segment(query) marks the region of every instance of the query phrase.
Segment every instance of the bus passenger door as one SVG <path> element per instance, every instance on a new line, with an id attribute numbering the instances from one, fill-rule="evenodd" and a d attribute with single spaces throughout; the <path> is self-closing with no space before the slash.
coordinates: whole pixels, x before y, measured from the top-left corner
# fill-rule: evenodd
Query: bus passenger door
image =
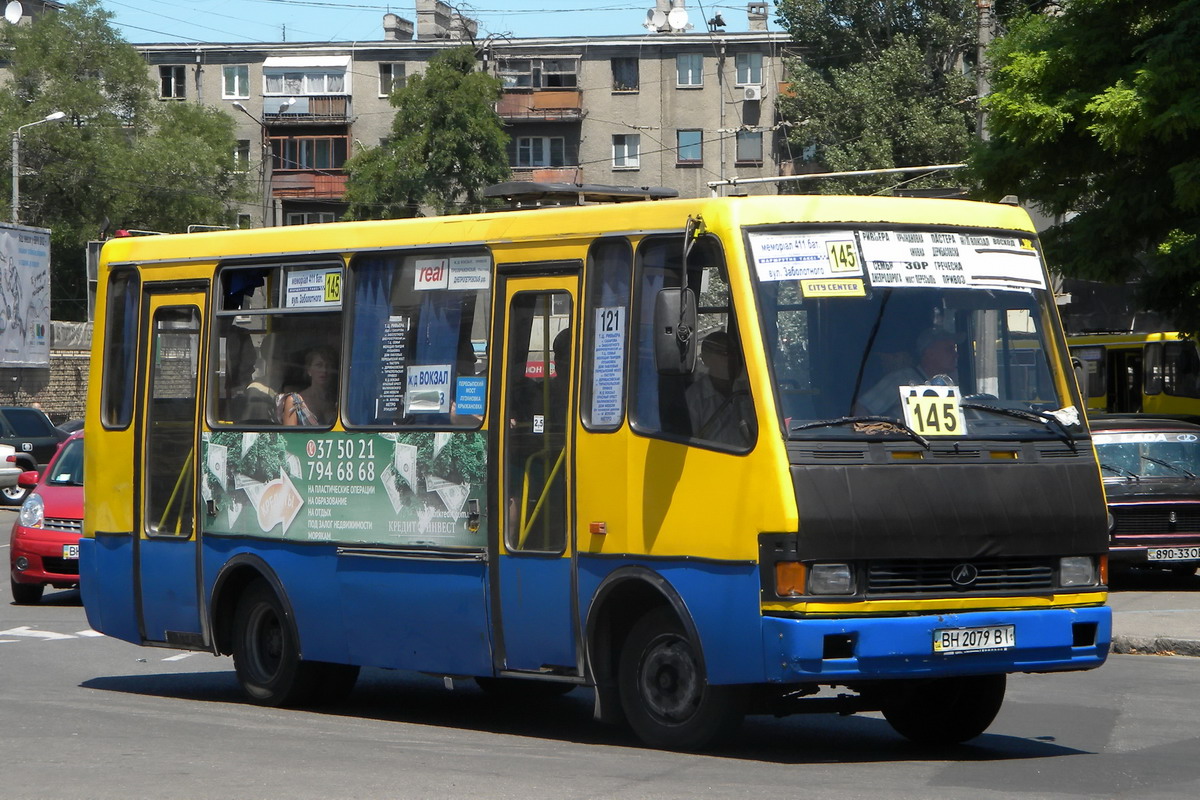
<path id="1" fill-rule="evenodd" d="M 579 278 L 574 274 L 553 277 L 507 278 L 499 289 L 504 305 L 502 340 L 503 399 L 495 427 L 499 429 L 500 535 L 493 574 L 497 606 L 497 666 L 500 670 L 578 675 L 577 612 L 573 598 L 575 541 L 572 532 L 574 465 L 573 393 L 575 326 L 572 321 Z"/>
<path id="2" fill-rule="evenodd" d="M 200 647 L 206 644 L 201 618 L 196 498 L 198 384 L 202 373 L 202 312 L 205 301 L 204 286 L 192 283 L 149 285 L 143 299 L 143 340 L 146 344 L 140 370 L 135 461 L 137 495 L 135 499 L 135 577 L 142 641 L 170 643 L 183 647 Z"/>

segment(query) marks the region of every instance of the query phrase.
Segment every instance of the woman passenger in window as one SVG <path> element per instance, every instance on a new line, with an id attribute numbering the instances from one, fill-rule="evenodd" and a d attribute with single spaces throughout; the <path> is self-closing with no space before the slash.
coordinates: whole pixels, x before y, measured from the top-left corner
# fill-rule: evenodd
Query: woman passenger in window
<path id="1" fill-rule="evenodd" d="M 337 369 L 337 358 L 333 349 L 327 346 L 319 346 L 311 349 L 305 354 L 304 371 L 308 386 L 297 391 L 286 391 L 280 395 L 278 402 L 278 413 L 280 421 L 285 425 L 310 426 L 326 426 L 332 423 L 336 415 Z"/>

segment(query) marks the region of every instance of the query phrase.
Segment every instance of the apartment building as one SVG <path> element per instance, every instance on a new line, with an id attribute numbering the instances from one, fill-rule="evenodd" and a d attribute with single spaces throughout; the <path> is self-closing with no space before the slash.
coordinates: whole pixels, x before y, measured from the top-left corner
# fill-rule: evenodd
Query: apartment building
<path id="1" fill-rule="evenodd" d="M 387 99 L 392 88 L 423 71 L 430 58 L 443 49 L 472 44 L 483 68 L 503 79 L 505 89 L 496 109 L 511 138 L 509 157 L 515 180 L 666 187 L 686 197 L 707 195 L 709 181 L 780 175 L 779 140 L 773 104 L 783 75 L 786 34 L 767 30 L 767 3 L 750 2 L 740 33 L 719 17 L 689 20 L 682 0 L 662 0 L 648 12 L 646 25 L 625 36 L 518 39 L 478 38 L 476 25 L 438 0 L 416 0 L 416 24 L 393 14 L 384 14 L 379 41 L 335 43 L 193 44 L 138 44 L 158 85 L 162 102 L 195 102 L 225 109 L 238 123 L 238 158 L 262 186 L 262 201 L 243 208 L 238 224 L 252 226 L 334 221 L 344 210 L 345 160 L 362 148 L 376 146 L 390 135 L 395 111 Z M 773 184 L 757 184 L 738 191 L 775 193 Z"/>

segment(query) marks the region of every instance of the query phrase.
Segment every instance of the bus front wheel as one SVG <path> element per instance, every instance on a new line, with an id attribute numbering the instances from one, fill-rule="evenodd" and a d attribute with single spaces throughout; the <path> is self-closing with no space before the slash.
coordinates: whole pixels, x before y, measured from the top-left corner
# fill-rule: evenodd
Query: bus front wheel
<path id="1" fill-rule="evenodd" d="M 254 703 L 275 707 L 300 705 L 310 699 L 321 677 L 319 663 L 301 661 L 297 638 L 278 597 L 265 582 L 259 581 L 248 587 L 238 604 L 234 623 L 233 659 L 237 676 L 244 691 Z"/>
<path id="2" fill-rule="evenodd" d="M 666 607 L 645 615 L 633 626 L 620 653 L 618 668 L 618 685 L 622 708 L 633 731 L 646 745 L 677 750 L 698 750 L 716 744 L 733 733 L 743 718 L 745 710 L 741 692 L 734 686 L 713 686 L 708 684 L 696 646 L 673 613 Z"/>
<path id="3" fill-rule="evenodd" d="M 980 735 L 987 729 L 1000 710 L 1006 690 L 1006 675 L 965 676 L 898 682 L 882 689 L 881 710 L 888 723 L 901 735 L 920 744 L 945 745 L 961 743 Z"/>

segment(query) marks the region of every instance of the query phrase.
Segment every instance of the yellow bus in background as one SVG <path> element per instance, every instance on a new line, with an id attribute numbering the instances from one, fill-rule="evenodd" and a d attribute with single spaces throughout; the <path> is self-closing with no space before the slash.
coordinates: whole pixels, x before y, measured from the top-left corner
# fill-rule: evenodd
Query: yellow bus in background
<path id="1" fill-rule="evenodd" d="M 1151 332 L 1147 333 L 1093 333 L 1068 336 L 1070 354 L 1083 365 L 1087 408 L 1091 411 L 1114 413 L 1143 413 L 1148 415 L 1200 419 L 1200 360 L 1195 341 L 1178 332 Z"/>
<path id="2" fill-rule="evenodd" d="M 1022 209 L 954 200 L 784 196 L 680 200 L 117 239 L 103 247 L 87 417 L 88 498 L 80 561 L 83 601 L 94 629 L 137 644 L 229 654 L 250 700 L 274 706 L 331 702 L 351 691 L 361 667 L 384 667 L 473 680 L 489 692 L 594 691 L 598 718 L 626 722 L 646 744 L 694 750 L 726 737 L 746 713 L 880 710 L 899 733 L 922 742 L 959 742 L 983 732 L 1001 707 L 1007 673 L 1088 670 L 1105 662 L 1112 631 L 1106 584 L 1107 531 L 1100 476 L 1034 229 Z"/>

